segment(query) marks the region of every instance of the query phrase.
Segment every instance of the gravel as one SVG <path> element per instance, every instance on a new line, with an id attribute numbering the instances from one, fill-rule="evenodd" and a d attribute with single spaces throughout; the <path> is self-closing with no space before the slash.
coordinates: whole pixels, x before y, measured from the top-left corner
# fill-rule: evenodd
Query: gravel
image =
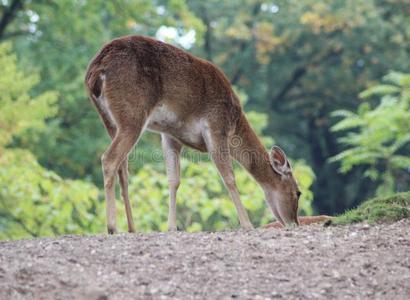
<path id="1" fill-rule="evenodd" d="M 88 236 L 71 236 L 0 242 L 0 299 L 233 299 L 410 299 L 410 220 L 404 220 L 396 223 L 371 226 L 363 224 L 340 227 L 324 227 L 320 225 L 312 225 L 289 230 L 275 229 L 194 233 L 148 233 Z"/>

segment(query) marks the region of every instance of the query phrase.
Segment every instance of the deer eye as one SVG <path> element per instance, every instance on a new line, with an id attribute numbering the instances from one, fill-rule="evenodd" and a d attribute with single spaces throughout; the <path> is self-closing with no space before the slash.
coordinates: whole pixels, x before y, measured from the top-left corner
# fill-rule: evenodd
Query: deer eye
<path id="1" fill-rule="evenodd" d="M 301 195 L 301 192 L 299 191 L 297 191 L 297 198 L 299 199 Z"/>

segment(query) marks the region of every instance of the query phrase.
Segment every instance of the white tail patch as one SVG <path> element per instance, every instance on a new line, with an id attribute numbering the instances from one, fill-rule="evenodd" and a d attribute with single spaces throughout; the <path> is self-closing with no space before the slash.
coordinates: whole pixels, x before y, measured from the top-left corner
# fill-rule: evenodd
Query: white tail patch
<path id="1" fill-rule="evenodd" d="M 102 94 L 97 98 L 98 104 L 100 108 L 110 121 L 112 124 L 116 125 L 116 122 L 114 116 L 113 116 L 108 104 L 106 97 Z"/>
<path id="2" fill-rule="evenodd" d="M 116 122 L 114 117 L 109 107 L 107 99 L 104 95 L 105 85 L 105 78 L 106 78 L 105 74 L 100 74 L 100 77 L 102 81 L 101 95 L 97 98 L 98 105 L 101 111 L 102 111 L 112 124 L 116 125 Z"/>

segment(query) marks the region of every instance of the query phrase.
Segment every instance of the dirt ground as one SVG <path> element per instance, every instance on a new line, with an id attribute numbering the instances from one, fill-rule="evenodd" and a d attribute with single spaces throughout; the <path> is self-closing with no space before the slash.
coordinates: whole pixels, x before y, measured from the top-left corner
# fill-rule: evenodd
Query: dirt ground
<path id="1" fill-rule="evenodd" d="M 313 225 L 290 230 L 277 229 L 246 231 L 230 231 L 214 233 L 182 233 L 121 234 L 113 236 L 68 236 L 57 238 L 0 242 L 0 299 L 231 299 L 332 299 L 410 299 L 410 219 L 393 224 L 369 226 L 363 224 L 344 227 L 324 227 L 320 225 Z"/>

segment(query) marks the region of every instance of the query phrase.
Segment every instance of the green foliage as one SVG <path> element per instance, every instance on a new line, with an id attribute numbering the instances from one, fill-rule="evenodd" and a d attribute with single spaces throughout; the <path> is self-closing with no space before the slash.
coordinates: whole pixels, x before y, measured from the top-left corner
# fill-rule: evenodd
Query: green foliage
<path id="1" fill-rule="evenodd" d="M 405 193 L 399 193 L 391 196 L 379 197 L 368 200 L 361 204 L 360 206 L 341 215 L 336 217 L 333 221 L 333 223 L 342 225 L 360 222 L 367 222 L 371 224 L 379 222 L 394 222 L 406 218 L 410 218 L 410 191 Z"/>
<path id="2" fill-rule="evenodd" d="M 0 239 L 46 236 L 76 233 L 78 234 L 102 232 L 105 228 L 104 211 L 103 203 L 98 200 L 99 190 L 92 184 L 77 180 L 64 180 L 53 172 L 47 170 L 40 166 L 33 155 L 25 150 L 12 149 L 14 150 L 1 150 L 0 165 Z"/>
<path id="3" fill-rule="evenodd" d="M 23 140 L 38 133 L 46 127 L 45 123 L 46 119 L 53 116 L 57 110 L 54 105 L 56 97 L 56 92 L 45 92 L 31 98 L 31 90 L 38 81 L 38 76 L 34 74 L 29 75 L 19 70 L 16 65 L 16 56 L 11 53 L 11 46 L 7 44 L 0 44 L 0 88 L 2 92 L 0 96 L 0 220 L 0 239 L 9 238 L 18 238 L 30 236 L 42 236 L 71 233 L 100 232 L 104 223 L 103 219 L 94 217 L 100 215 L 101 205 L 98 199 L 99 190 L 93 185 L 82 181 L 64 180 L 53 172 L 46 169 L 39 165 L 35 157 L 28 151 L 13 147 L 13 139 Z"/>
<path id="4" fill-rule="evenodd" d="M 32 135 L 36 130 L 45 129 L 45 119 L 54 115 L 56 110 L 56 106 L 53 106 L 57 96 L 55 92 L 45 92 L 33 98 L 30 95 L 30 90 L 39 80 L 38 76 L 25 74 L 17 69 L 16 62 L 16 55 L 11 53 L 11 44 L 4 43 L 0 45 L 0 64 L 1 68 L 0 77 L 0 105 L 1 109 L 0 116 L 0 147 L 7 145 L 11 142 L 13 136 L 20 135 L 29 129 Z"/>
<path id="5" fill-rule="evenodd" d="M 330 161 L 341 161 L 341 172 L 349 172 L 354 166 L 366 165 L 365 175 L 371 179 L 382 183 L 377 190 L 377 195 L 384 195 L 394 192 L 397 188 L 395 183 L 400 170 L 407 171 L 410 167 L 410 159 L 407 151 L 410 140 L 410 74 L 395 73 L 388 74 L 384 79 L 391 84 L 377 85 L 368 89 L 360 94 L 362 99 L 368 99 L 372 97 L 381 97 L 380 101 L 373 109 L 370 102 L 364 102 L 359 107 L 357 113 L 346 111 L 337 111 L 332 115 L 343 117 L 340 121 L 332 127 L 332 131 L 349 131 L 346 135 L 338 140 L 348 148 L 335 156 Z"/>

